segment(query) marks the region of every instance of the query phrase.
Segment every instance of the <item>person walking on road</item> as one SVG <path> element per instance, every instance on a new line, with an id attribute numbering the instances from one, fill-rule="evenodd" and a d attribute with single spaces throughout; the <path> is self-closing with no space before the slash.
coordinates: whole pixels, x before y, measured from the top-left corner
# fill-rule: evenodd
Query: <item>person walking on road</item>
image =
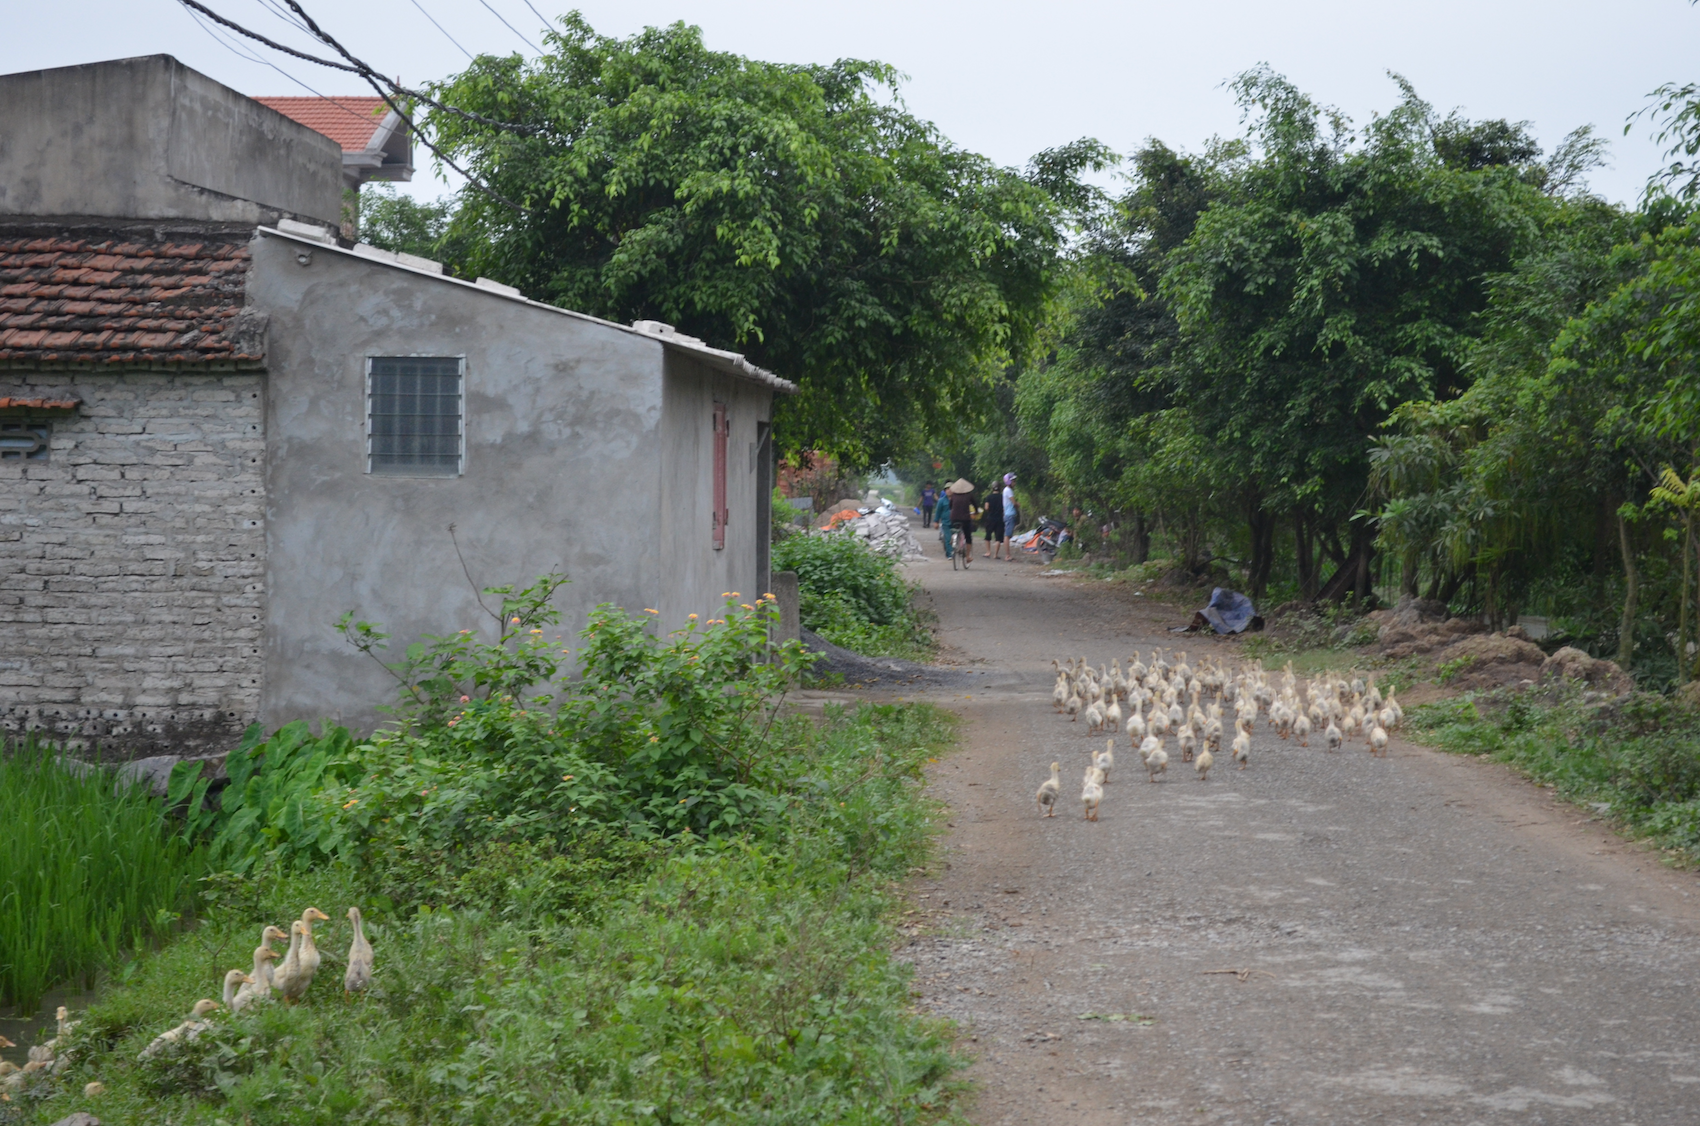
<path id="1" fill-rule="evenodd" d="M 964 567 L 970 564 L 973 556 L 972 543 L 974 528 L 972 503 L 974 486 L 964 478 L 960 478 L 948 488 L 950 519 L 956 533 L 958 545 Z"/>
<path id="2" fill-rule="evenodd" d="M 1005 527 L 1003 501 L 1003 495 L 998 486 L 994 485 L 986 495 L 983 508 L 983 523 L 985 531 L 985 556 L 989 558 L 996 557 L 1005 547 Z"/>
<path id="3" fill-rule="evenodd" d="M 1013 560 L 1013 547 L 1019 514 L 1018 504 L 1016 500 L 1013 485 L 1017 476 L 1012 472 L 1003 477 L 1002 508 L 1004 522 L 1006 561 Z"/>
<path id="4" fill-rule="evenodd" d="M 933 511 L 938 501 L 938 492 L 933 482 L 927 482 L 922 487 L 920 497 L 920 505 L 923 529 L 930 527 L 933 519 Z"/>
<path id="5" fill-rule="evenodd" d="M 932 516 L 934 522 L 938 527 L 946 558 L 954 561 L 955 550 L 951 520 L 950 497 L 948 491 L 940 491 L 937 496 Z"/>

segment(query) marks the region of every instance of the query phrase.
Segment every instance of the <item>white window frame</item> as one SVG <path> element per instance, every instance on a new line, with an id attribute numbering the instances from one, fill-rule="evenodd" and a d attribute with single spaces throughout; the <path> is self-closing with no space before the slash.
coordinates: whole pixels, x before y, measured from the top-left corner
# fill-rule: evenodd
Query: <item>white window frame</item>
<path id="1" fill-rule="evenodd" d="M 433 479 L 444 480 L 464 476 L 466 469 L 467 452 L 466 435 L 466 356 L 435 353 L 387 353 L 382 355 L 367 355 L 364 364 L 364 400 L 363 407 L 365 442 L 365 471 L 367 476 L 419 479 Z M 373 366 L 376 359 L 416 359 L 453 360 L 457 361 L 457 450 L 455 472 L 398 472 L 394 468 L 378 469 L 374 466 L 373 439 Z"/>

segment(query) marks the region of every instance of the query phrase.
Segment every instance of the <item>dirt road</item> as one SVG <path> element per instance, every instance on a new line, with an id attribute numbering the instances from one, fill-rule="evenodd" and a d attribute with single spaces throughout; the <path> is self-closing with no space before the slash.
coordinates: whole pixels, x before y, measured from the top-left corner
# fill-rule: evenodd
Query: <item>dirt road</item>
<path id="1" fill-rule="evenodd" d="M 953 808 L 943 869 L 917 886 L 911 958 L 921 1007 L 961 1021 L 977 1054 L 975 1123 L 1634 1123 L 1700 1124 L 1700 886 L 1495 765 L 1395 743 L 1388 759 L 1282 744 L 1260 724 L 1248 771 L 1217 770 L 1202 784 L 1175 753 L 1165 782 L 1148 785 L 1124 735 L 1098 823 L 1084 822 L 1076 797 L 1088 750 L 1103 744 L 1050 709 L 1050 659 L 1084 653 L 1094 664 L 1171 643 L 1197 656 L 1220 643 L 1162 633 L 1182 616 L 1020 564 L 979 560 L 965 573 L 938 559 L 909 569 L 934 597 L 947 643 L 961 660 L 1018 675 L 988 678 L 1014 687 L 924 694 L 966 716 L 961 750 L 935 767 L 934 792 Z M 1032 795 L 1053 760 L 1063 763 L 1064 799 L 1054 820 L 1038 818 Z"/>

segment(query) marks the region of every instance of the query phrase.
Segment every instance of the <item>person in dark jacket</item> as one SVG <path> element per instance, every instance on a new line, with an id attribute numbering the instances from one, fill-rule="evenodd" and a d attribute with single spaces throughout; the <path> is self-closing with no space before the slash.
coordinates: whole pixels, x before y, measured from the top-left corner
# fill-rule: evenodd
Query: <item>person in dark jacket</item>
<path id="1" fill-rule="evenodd" d="M 1005 551 L 1005 526 L 1003 500 L 1001 486 L 995 484 L 988 492 L 985 498 L 982 511 L 982 521 L 985 531 L 985 554 L 987 558 L 995 557 Z"/>
<path id="2" fill-rule="evenodd" d="M 970 564 L 973 555 L 972 538 L 974 530 L 973 511 L 973 498 L 974 486 L 964 478 L 960 478 L 949 487 L 951 522 L 957 534 L 958 545 L 964 567 Z"/>

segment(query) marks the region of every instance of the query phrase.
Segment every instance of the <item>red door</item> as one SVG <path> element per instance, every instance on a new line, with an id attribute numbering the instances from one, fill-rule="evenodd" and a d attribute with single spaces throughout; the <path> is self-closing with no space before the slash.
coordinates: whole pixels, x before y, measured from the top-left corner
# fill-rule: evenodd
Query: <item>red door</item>
<path id="1" fill-rule="evenodd" d="M 713 547 L 717 550 L 724 549 L 726 528 L 729 512 L 727 506 L 727 460 L 729 421 L 725 404 L 716 402 L 714 406 L 713 422 L 714 428 L 713 462 Z"/>

